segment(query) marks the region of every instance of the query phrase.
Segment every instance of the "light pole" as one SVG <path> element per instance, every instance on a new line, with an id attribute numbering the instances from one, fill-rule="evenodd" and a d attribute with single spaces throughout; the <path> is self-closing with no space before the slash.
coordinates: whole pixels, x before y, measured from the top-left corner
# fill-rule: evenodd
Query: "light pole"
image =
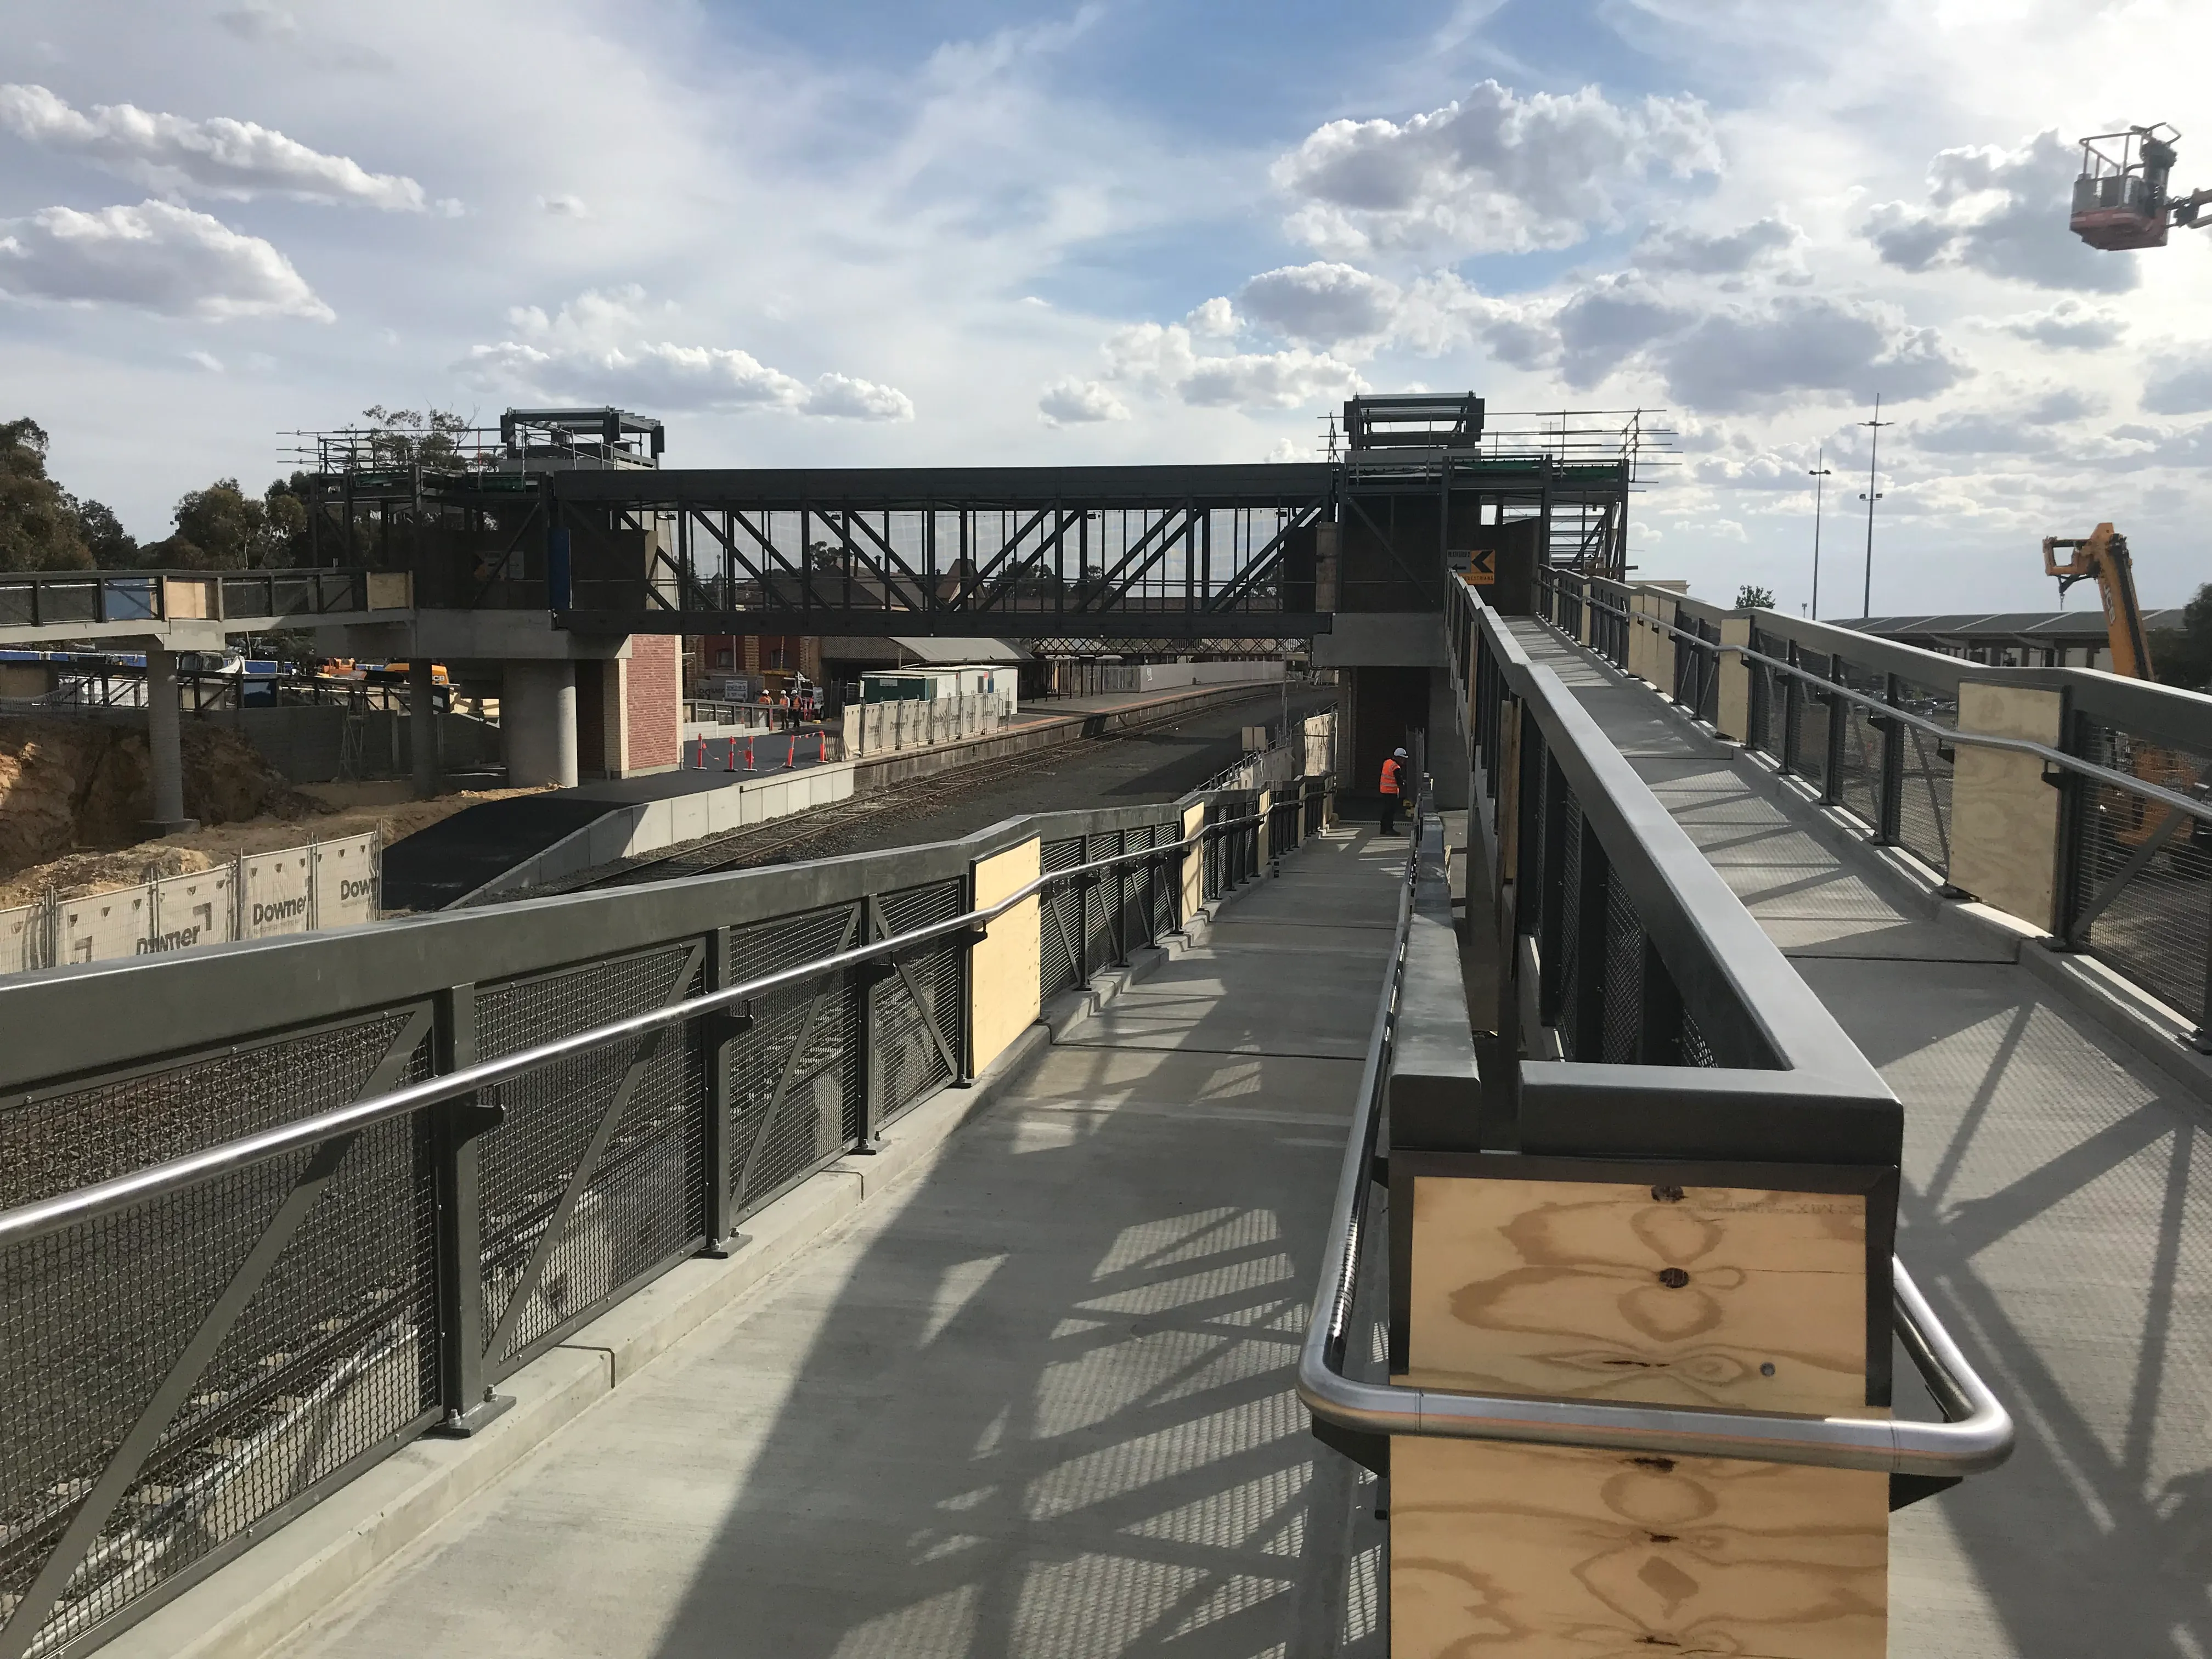
<path id="1" fill-rule="evenodd" d="M 1869 490 L 1861 494 L 1868 504 L 1868 522 L 1862 614 L 1863 618 L 1871 616 L 1871 563 L 1874 534 L 1875 504 L 1881 498 L 1881 493 L 1875 489 L 1878 453 L 1879 429 L 1893 423 L 1880 421 L 1881 395 L 1877 393 L 1875 408 L 1875 418 L 1859 424 L 1871 428 Z"/>
<path id="2" fill-rule="evenodd" d="M 1815 536 L 1813 556 L 1811 618 L 1818 620 L 1818 589 L 1819 586 L 1822 501 L 1825 478 L 1832 474 L 1825 466 L 1825 450 L 1823 445 L 1816 455 L 1816 469 L 1808 470 L 1808 475 L 1816 477 Z"/>

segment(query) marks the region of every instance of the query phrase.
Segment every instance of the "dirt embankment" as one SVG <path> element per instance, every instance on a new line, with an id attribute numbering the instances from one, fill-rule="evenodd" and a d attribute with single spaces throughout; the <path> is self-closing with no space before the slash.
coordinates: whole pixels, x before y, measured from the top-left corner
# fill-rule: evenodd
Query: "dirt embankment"
<path id="1" fill-rule="evenodd" d="M 143 837 L 152 800 L 145 734 L 88 721 L 0 718 L 0 909 L 33 902 L 49 887 L 63 896 L 76 896 L 204 869 L 233 857 L 378 830 L 386 844 L 480 801 L 532 791 L 509 790 L 451 794 L 429 801 L 414 801 L 404 781 L 294 787 L 248 743 L 226 728 L 186 720 L 183 726 L 185 812 L 202 823 L 200 830 L 150 841 Z"/>

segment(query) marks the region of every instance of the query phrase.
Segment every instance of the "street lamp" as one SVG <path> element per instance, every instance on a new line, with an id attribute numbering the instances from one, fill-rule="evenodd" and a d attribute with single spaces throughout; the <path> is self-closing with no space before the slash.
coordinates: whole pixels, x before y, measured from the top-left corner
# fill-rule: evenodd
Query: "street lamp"
<path id="1" fill-rule="evenodd" d="M 1863 618 L 1871 617 L 1871 563 L 1874 533 L 1875 505 L 1882 496 L 1875 488 L 1880 428 L 1895 423 L 1880 421 L 1881 395 L 1877 393 L 1875 407 L 1875 418 L 1859 424 L 1871 428 L 1869 492 L 1862 492 L 1861 498 L 1868 502 L 1868 525 L 1862 615 Z"/>
<path id="2" fill-rule="evenodd" d="M 1811 617 L 1818 620 L 1818 595 L 1821 528 L 1821 507 L 1825 478 L 1832 472 L 1822 464 L 1808 472 L 1816 479 L 1815 536 L 1813 556 Z M 1826 449 L 1822 446 L 1816 455 L 1816 462 L 1824 463 Z"/>

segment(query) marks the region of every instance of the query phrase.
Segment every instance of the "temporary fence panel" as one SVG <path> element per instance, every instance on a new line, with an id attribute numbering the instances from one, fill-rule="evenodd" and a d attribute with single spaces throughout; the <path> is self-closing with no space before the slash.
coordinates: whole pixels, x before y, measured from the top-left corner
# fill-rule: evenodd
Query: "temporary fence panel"
<path id="1" fill-rule="evenodd" d="M 167 878 L 149 884 L 152 898 L 149 931 L 137 947 L 143 954 L 229 941 L 235 937 L 236 910 L 232 868 L 219 868 Z"/>
<path id="2" fill-rule="evenodd" d="M 380 896 L 378 838 L 374 832 L 356 837 L 314 843 L 309 850 L 312 867 L 313 925 L 319 928 L 356 925 L 378 920 Z"/>

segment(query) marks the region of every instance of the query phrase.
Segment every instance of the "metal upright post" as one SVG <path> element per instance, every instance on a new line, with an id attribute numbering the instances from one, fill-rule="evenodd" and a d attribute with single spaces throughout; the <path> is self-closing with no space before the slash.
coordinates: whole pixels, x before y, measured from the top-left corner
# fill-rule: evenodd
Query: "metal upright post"
<path id="1" fill-rule="evenodd" d="M 1834 805 L 1841 803 L 1841 775 L 1844 756 L 1845 722 L 1848 718 L 1850 705 L 1832 691 L 1824 696 L 1827 712 L 1822 805 Z M 1831 653 L 1827 658 L 1826 677 L 1832 684 L 1840 684 L 1844 677 L 1844 662 L 1840 656 Z"/>
<path id="2" fill-rule="evenodd" d="M 1780 774 L 1792 776 L 1800 771 L 1800 729 L 1805 684 L 1796 673 L 1783 676 L 1784 705 L 1784 728 L 1781 745 L 1778 752 Z M 1786 645 L 1787 661 L 1794 667 L 1801 665 L 1802 653 L 1798 642 L 1792 641 Z"/>
<path id="3" fill-rule="evenodd" d="M 1881 778 L 1875 845 L 1894 846 L 1901 840 L 1901 812 L 1906 732 L 1902 721 L 1886 716 L 1880 719 L 1881 743 Z M 1885 702 L 1893 708 L 1901 706 L 1902 698 L 1900 677 L 1891 673 L 1885 676 Z"/>
<path id="4" fill-rule="evenodd" d="M 714 1259 L 726 1258 L 746 1240 L 736 1229 L 732 1179 L 732 1044 L 752 1026 L 750 1013 L 741 1009 L 716 1011 L 702 1020 L 706 1050 L 702 1177 L 705 1183 L 704 1243 L 699 1255 Z M 728 988 L 736 980 L 732 928 L 721 926 L 708 934 L 705 963 L 706 988 L 710 992 Z"/>
<path id="5" fill-rule="evenodd" d="M 485 1327 L 482 1279 L 481 1196 L 477 1138 L 503 1120 L 503 1109 L 470 1094 L 433 1108 L 432 1129 L 437 1163 L 436 1237 L 440 1396 L 444 1419 L 428 1432 L 453 1437 L 471 1437 L 514 1403 L 511 1398 L 495 1395 L 485 1381 Z M 439 991 L 434 999 L 434 1051 L 436 1070 L 445 1074 L 474 1063 L 477 1056 L 473 984 Z"/>
<path id="6" fill-rule="evenodd" d="M 851 971 L 860 1010 L 856 1025 L 856 1069 L 860 1082 L 860 1120 L 854 1153 L 872 1156 L 882 1149 L 878 1129 L 881 1114 L 877 996 L 875 992 L 886 967 L 879 959 L 856 964 Z M 882 902 L 873 894 L 864 898 L 860 937 L 864 943 L 872 944 L 884 936 Z"/>

